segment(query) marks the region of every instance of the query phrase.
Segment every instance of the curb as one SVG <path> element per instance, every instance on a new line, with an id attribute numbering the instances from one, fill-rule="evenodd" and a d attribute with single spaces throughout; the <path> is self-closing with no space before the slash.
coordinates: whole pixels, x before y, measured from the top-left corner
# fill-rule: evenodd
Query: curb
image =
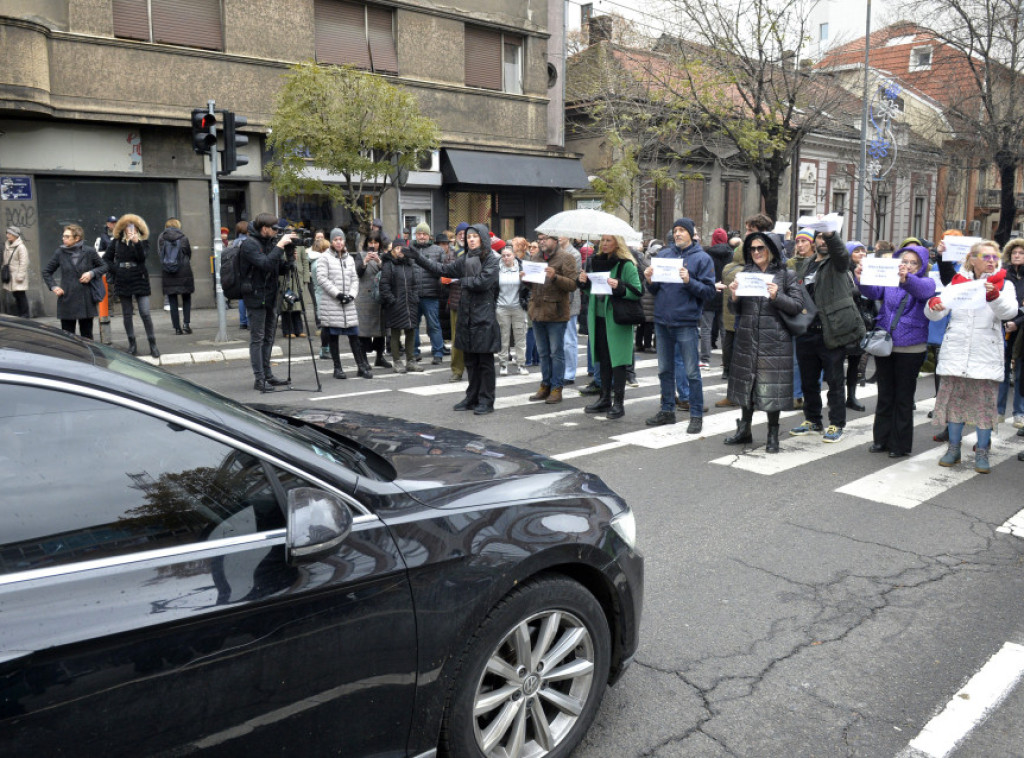
<path id="1" fill-rule="evenodd" d="M 145 361 L 153 365 L 164 366 L 172 366 L 215 363 L 239 359 L 249 360 L 249 348 L 233 348 L 222 350 L 210 350 L 193 352 L 162 354 L 160 358 L 142 355 L 136 356 L 141 360 Z M 272 348 L 271 358 L 281 358 L 284 354 L 280 346 L 276 345 Z"/>

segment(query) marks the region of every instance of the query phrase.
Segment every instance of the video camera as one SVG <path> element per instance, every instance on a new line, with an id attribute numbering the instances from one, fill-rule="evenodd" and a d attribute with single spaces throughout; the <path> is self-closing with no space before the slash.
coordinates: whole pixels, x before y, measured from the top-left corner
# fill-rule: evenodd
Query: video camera
<path id="1" fill-rule="evenodd" d="M 295 252 L 295 246 L 311 247 L 313 243 L 313 235 L 307 230 L 301 229 L 290 229 L 280 230 L 275 239 L 275 244 L 284 236 L 288 234 L 294 235 L 292 241 L 284 247 L 285 252 L 290 256 L 294 256 Z"/>

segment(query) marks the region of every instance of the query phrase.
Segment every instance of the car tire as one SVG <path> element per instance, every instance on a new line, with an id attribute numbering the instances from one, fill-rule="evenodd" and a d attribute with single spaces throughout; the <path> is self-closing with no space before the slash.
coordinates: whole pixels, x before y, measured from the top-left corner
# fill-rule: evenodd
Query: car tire
<path id="1" fill-rule="evenodd" d="M 547 576 L 526 582 L 501 600 L 485 618 L 468 644 L 456 668 L 443 719 L 440 746 L 442 755 L 451 758 L 565 758 L 580 742 L 594 718 L 607 685 L 611 642 L 607 618 L 594 596 L 578 582 L 563 577 Z"/>

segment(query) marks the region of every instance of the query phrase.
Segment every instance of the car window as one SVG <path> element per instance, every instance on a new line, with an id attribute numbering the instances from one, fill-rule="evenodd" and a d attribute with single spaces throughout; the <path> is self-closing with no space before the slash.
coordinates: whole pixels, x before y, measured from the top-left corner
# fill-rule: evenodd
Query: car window
<path id="1" fill-rule="evenodd" d="M 258 458 L 183 427 L 115 404 L 52 389 L 13 385 L 0 385 L 0 574 L 248 534 L 285 527 L 285 515 Z"/>

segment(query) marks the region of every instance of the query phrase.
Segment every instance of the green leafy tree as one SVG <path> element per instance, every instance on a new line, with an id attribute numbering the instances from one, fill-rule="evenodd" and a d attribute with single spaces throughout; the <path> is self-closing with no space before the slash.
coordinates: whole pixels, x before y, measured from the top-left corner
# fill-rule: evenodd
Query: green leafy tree
<path id="1" fill-rule="evenodd" d="M 376 75 L 346 67 L 322 66 L 310 61 L 292 66 L 277 97 L 268 144 L 275 156 L 269 167 L 272 185 L 280 195 L 323 194 L 348 211 L 351 218 L 350 233 L 368 228 L 370 210 L 364 203 L 364 197 L 381 193 L 415 169 L 423 152 L 438 148 L 440 130 L 433 120 L 423 115 L 414 95 Z"/>

